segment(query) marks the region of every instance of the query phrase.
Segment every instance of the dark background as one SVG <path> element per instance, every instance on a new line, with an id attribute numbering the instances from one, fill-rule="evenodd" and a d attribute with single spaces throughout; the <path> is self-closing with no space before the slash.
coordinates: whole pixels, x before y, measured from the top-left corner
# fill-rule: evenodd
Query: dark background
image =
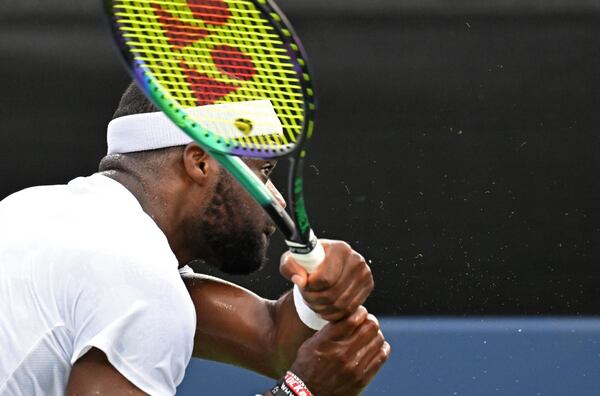
<path id="1" fill-rule="evenodd" d="M 371 260 L 377 286 L 368 306 L 375 313 L 393 315 L 597 314 L 600 297 L 600 142 L 599 129 L 600 1 L 565 1 L 363 0 L 280 0 L 305 44 L 312 61 L 320 100 L 317 135 L 311 149 L 306 179 L 308 209 L 316 232 L 321 237 L 345 239 Z M 0 198 L 29 185 L 59 183 L 94 172 L 105 150 L 105 127 L 128 80 L 102 20 L 100 1 L 2 0 L 0 10 Z M 276 237 L 269 266 L 253 277 L 232 279 L 267 297 L 275 297 L 290 286 L 277 275 L 277 258 L 285 246 Z M 280 170 L 277 179 L 283 187 L 286 171 Z"/>

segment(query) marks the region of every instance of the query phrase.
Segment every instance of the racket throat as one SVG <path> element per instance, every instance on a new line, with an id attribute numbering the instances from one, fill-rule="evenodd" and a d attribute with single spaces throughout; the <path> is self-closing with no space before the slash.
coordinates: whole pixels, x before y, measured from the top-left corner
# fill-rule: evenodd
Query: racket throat
<path id="1" fill-rule="evenodd" d="M 295 240 L 297 237 L 296 227 L 293 221 L 285 210 L 285 209 L 278 205 L 271 203 L 272 204 L 263 207 L 264 209 L 274 222 L 277 227 L 283 234 L 286 240 Z"/>
<path id="2" fill-rule="evenodd" d="M 298 254 L 302 254 L 306 255 L 313 251 L 317 245 L 317 239 L 311 229 L 310 239 L 306 242 L 300 242 L 292 241 L 286 238 L 286 243 L 292 253 Z"/>

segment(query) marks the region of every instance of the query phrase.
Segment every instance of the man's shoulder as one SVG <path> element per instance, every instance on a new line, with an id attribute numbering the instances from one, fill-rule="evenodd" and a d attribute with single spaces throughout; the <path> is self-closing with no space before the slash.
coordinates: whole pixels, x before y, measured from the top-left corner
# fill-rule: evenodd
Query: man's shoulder
<path id="1" fill-rule="evenodd" d="M 54 255 L 60 256 L 62 262 L 72 259 L 82 263 L 95 261 L 91 257 L 97 257 L 107 262 L 121 262 L 133 266 L 140 265 L 147 268 L 153 264 L 160 265 L 176 265 L 176 261 L 165 236 L 155 223 L 143 210 L 133 195 L 117 182 L 104 176 L 96 175 L 88 177 L 78 178 L 65 185 L 43 186 L 29 188 L 13 194 L 0 203 L 0 235 L 3 239 L 0 248 L 8 246 L 35 251 L 49 259 Z"/>

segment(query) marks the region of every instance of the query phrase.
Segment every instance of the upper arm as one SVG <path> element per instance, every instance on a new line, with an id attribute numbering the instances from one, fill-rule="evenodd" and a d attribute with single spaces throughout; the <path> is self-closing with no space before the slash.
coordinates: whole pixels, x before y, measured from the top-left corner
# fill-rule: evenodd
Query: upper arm
<path id="1" fill-rule="evenodd" d="M 194 357 L 220 361 L 243 367 L 274 378 L 281 376 L 294 360 L 298 348 L 305 339 L 314 334 L 300 322 L 296 314 L 291 294 L 287 294 L 276 301 L 264 299 L 241 287 L 215 278 L 197 275 L 185 275 L 183 278 L 197 312 L 197 323 L 194 344 Z"/>
<path id="2" fill-rule="evenodd" d="M 66 395 L 76 395 L 80 396 L 93 395 L 97 396 L 108 395 L 120 396 L 121 395 L 136 396 L 147 395 L 128 380 L 112 366 L 103 352 L 96 348 L 92 348 L 73 365 L 67 386 Z"/>
<path id="3" fill-rule="evenodd" d="M 186 275 L 182 277 L 194 304 L 197 314 L 195 339 L 193 356 L 241 365 L 240 356 L 248 356 L 254 358 L 271 356 L 273 321 L 273 316 L 271 312 L 273 302 L 263 299 L 247 290 L 227 282 L 209 277 L 194 275 Z"/>

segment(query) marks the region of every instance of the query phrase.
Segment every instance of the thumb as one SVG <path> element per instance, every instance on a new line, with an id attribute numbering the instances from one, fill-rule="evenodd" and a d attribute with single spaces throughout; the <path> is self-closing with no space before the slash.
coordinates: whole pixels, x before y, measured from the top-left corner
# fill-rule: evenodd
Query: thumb
<path id="1" fill-rule="evenodd" d="M 288 279 L 296 285 L 303 290 L 307 282 L 308 274 L 304 268 L 293 259 L 290 252 L 287 252 L 282 255 L 280 263 L 280 272 L 284 278 Z"/>

